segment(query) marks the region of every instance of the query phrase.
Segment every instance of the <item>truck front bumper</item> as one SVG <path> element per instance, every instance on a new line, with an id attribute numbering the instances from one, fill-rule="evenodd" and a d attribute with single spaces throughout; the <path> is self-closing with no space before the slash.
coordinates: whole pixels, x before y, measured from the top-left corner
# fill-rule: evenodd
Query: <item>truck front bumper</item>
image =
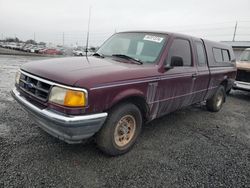
<path id="1" fill-rule="evenodd" d="M 233 89 L 237 89 L 241 90 L 250 91 L 250 83 L 249 82 L 235 81 L 233 87 Z"/>
<path id="2" fill-rule="evenodd" d="M 38 124 L 41 128 L 51 135 L 60 139 L 68 143 L 80 143 L 84 140 L 94 135 L 101 128 L 107 117 L 107 113 L 100 113 L 88 115 L 72 116 L 67 116 L 58 112 L 46 109 L 41 109 L 36 106 L 32 104 L 23 97 L 20 94 L 17 89 L 13 89 L 11 93 L 13 97 L 16 101 L 20 103 L 20 104 Z"/>

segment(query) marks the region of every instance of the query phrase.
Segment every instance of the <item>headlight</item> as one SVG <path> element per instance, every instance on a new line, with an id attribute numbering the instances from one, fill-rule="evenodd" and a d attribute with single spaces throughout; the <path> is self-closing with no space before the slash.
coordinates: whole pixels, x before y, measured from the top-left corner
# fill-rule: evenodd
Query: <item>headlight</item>
<path id="1" fill-rule="evenodd" d="M 15 80 L 16 84 L 19 84 L 20 76 L 21 76 L 21 72 L 19 71 L 17 72 L 16 73 Z"/>
<path id="2" fill-rule="evenodd" d="M 81 107 L 86 106 L 86 93 L 82 91 L 73 90 L 59 87 L 56 86 L 52 88 L 49 98 L 49 101 L 58 104 L 65 106 L 72 107 Z"/>

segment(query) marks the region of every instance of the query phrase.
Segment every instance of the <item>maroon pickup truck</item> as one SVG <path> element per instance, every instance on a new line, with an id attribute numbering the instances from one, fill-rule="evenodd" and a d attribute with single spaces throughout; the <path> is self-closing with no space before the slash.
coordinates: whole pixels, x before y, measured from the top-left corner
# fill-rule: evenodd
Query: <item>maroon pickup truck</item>
<path id="1" fill-rule="evenodd" d="M 208 110 L 215 112 L 219 111 L 226 98 L 226 92 L 231 89 L 236 75 L 235 59 L 231 47 L 218 43 L 179 34 L 164 32 L 137 32 L 123 32 L 115 34 L 107 40 L 93 56 L 62 58 L 31 62 L 23 65 L 16 75 L 16 85 L 11 94 L 31 116 L 41 128 L 50 134 L 68 143 L 79 143 L 88 138 L 94 136 L 98 147 L 103 151 L 111 155 L 123 154 L 132 148 L 140 133 L 142 124 L 187 106 L 205 101 Z"/>

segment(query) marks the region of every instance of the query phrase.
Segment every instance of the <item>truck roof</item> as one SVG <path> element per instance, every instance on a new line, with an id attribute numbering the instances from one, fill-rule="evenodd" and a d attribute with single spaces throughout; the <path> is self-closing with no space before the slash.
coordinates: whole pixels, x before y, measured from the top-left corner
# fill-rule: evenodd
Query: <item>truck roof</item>
<path id="1" fill-rule="evenodd" d="M 196 39 L 200 39 L 204 41 L 205 43 L 209 43 L 213 46 L 220 47 L 220 48 L 224 48 L 228 49 L 232 47 L 231 46 L 224 43 L 213 41 L 212 41 L 198 37 L 193 36 L 179 33 L 174 32 L 162 31 L 145 30 L 130 30 L 132 31 L 127 31 L 117 32 L 120 33 L 150 33 L 170 35 L 176 36 L 180 37 L 191 38 L 195 40 Z M 250 48 L 249 49 L 250 51 Z"/>

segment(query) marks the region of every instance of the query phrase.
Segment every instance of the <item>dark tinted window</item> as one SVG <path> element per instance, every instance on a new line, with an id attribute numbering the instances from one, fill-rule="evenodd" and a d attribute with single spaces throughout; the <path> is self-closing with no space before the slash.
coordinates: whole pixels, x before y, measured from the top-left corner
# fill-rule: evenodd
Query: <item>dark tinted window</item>
<path id="1" fill-rule="evenodd" d="M 222 51 L 221 49 L 217 48 L 213 48 L 213 51 L 216 62 L 223 62 Z"/>
<path id="2" fill-rule="evenodd" d="M 229 54 L 228 50 L 222 50 L 223 58 L 224 62 L 229 62 L 230 61 Z"/>
<path id="3" fill-rule="evenodd" d="M 203 42 L 197 42 L 199 41 L 195 42 L 197 53 L 198 59 L 198 63 L 201 65 L 206 65 L 206 58 L 204 46 L 202 43 Z"/>
<path id="4" fill-rule="evenodd" d="M 191 66 L 191 53 L 190 44 L 188 40 L 182 39 L 175 39 L 172 44 L 169 51 L 168 61 L 166 62 L 170 63 L 171 59 L 171 57 L 176 56 L 180 57 L 184 60 L 183 61 L 184 66 Z"/>

